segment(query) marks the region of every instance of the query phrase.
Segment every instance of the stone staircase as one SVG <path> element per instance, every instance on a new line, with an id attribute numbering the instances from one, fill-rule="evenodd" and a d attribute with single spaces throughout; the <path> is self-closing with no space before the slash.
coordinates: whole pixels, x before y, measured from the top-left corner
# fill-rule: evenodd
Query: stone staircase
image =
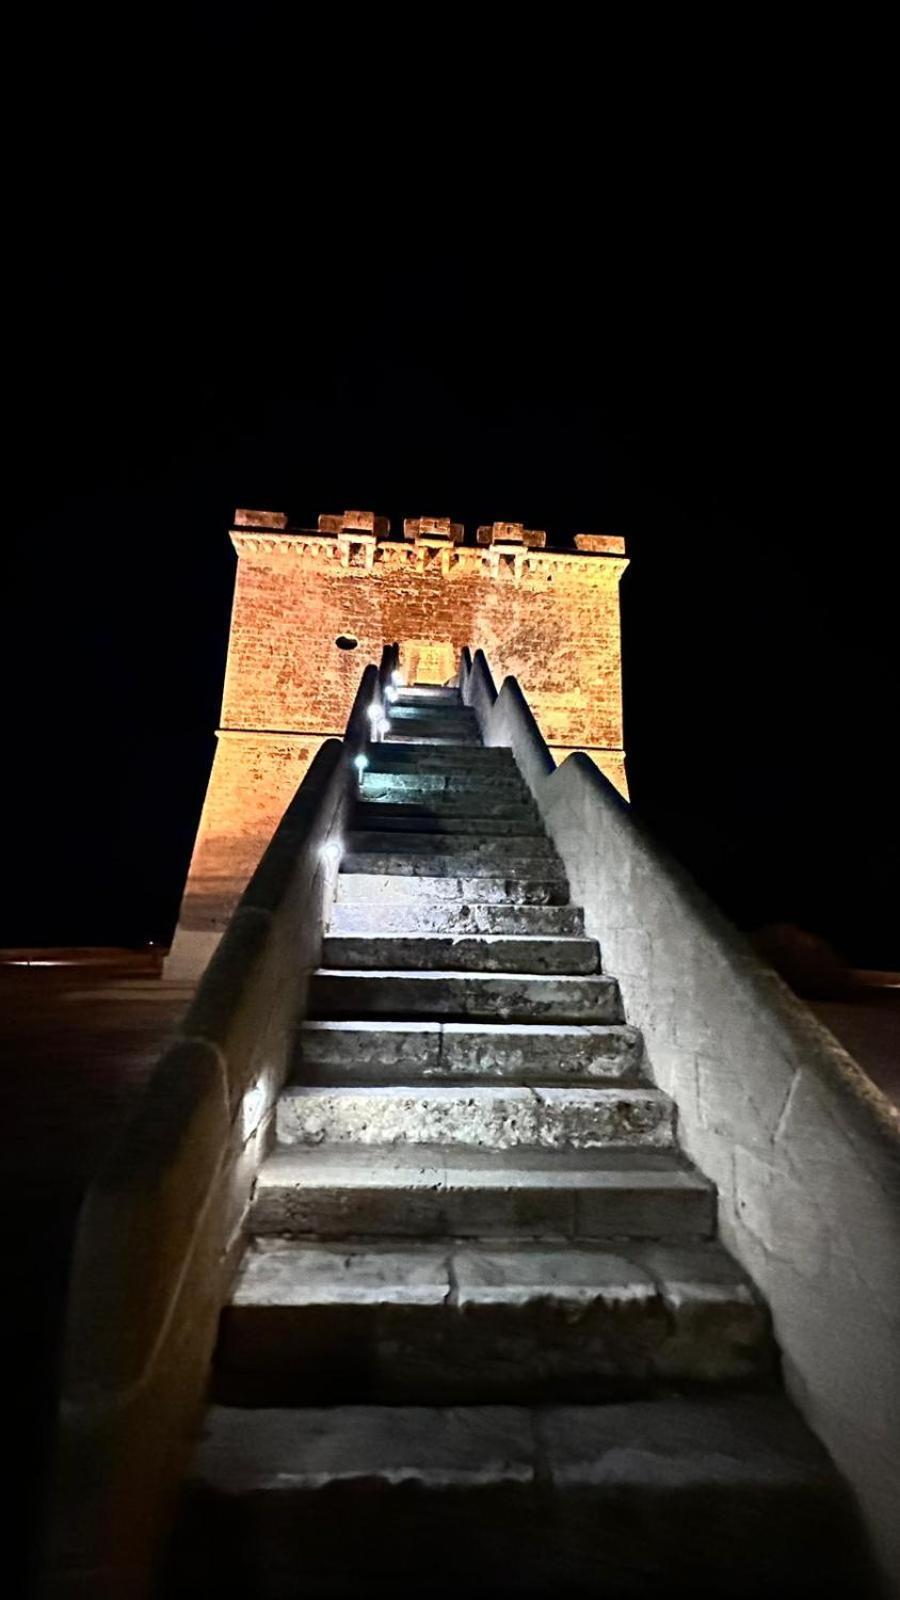
<path id="1" fill-rule="evenodd" d="M 782 1396 L 768 1315 L 748 1279 L 715 1238 L 715 1192 L 678 1149 L 676 1108 L 646 1075 L 639 1033 L 625 1022 L 619 990 L 569 898 L 565 875 L 509 751 L 482 747 L 474 719 L 454 690 L 418 687 L 398 693 L 384 742 L 370 746 L 322 957 L 297 1036 L 295 1069 L 277 1108 L 277 1141 L 260 1174 L 250 1223 L 253 1237 L 221 1324 L 213 1397 L 174 1548 L 170 1592 L 266 1596 L 578 1594 L 605 1596 L 815 1594 L 849 1592 L 852 1539 L 845 1500 L 827 1457 Z"/>

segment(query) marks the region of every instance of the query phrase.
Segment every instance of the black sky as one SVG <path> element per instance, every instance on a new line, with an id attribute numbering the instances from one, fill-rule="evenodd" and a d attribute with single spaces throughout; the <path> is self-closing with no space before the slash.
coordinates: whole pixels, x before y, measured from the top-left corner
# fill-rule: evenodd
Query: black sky
<path id="1" fill-rule="evenodd" d="M 896 551 L 886 203 L 877 169 L 878 97 L 815 88 L 770 54 L 727 122 L 733 52 L 701 107 L 686 78 L 655 94 L 665 63 L 631 55 L 625 94 L 611 46 L 592 71 L 569 40 L 570 78 L 555 55 L 497 85 L 480 55 L 469 77 L 386 80 L 366 67 L 367 35 L 351 62 L 281 28 L 278 8 L 186 8 L 170 32 L 157 19 L 126 34 L 72 24 L 43 58 L 16 151 L 8 330 L 5 627 L 11 859 L 0 918 L 2 944 L 168 941 L 204 790 L 218 713 L 233 571 L 226 526 L 239 503 L 288 510 L 301 524 L 350 505 L 465 520 L 519 519 L 562 537 L 578 529 L 624 532 L 633 564 L 623 584 L 626 735 L 634 802 L 742 926 L 789 920 L 828 937 L 854 963 L 898 967 Z M 19 44 L 23 71 L 35 69 L 34 39 Z M 458 36 L 446 43 L 457 67 L 468 59 Z"/>

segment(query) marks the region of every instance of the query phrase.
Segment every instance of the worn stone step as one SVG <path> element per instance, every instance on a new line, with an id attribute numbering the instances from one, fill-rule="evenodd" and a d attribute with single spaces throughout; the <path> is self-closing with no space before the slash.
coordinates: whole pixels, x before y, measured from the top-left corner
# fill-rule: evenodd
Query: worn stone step
<path id="1" fill-rule="evenodd" d="M 463 729 L 455 730 L 451 732 L 442 732 L 433 726 L 427 731 L 411 727 L 405 731 L 390 729 L 384 736 L 383 742 L 392 745 L 399 744 L 433 746 L 454 746 L 460 748 L 481 746 L 480 734 L 475 729 L 468 733 Z"/>
<path id="2" fill-rule="evenodd" d="M 476 716 L 470 706 L 464 706 L 460 699 L 440 701 L 410 701 L 402 694 L 397 694 L 397 698 L 388 702 L 389 714 L 400 722 L 418 723 L 423 722 L 458 722 L 471 724 L 472 728 L 477 728 Z"/>
<path id="3" fill-rule="evenodd" d="M 470 792 L 477 795 L 505 797 L 512 793 L 519 797 L 530 798 L 530 792 L 508 751 L 486 750 L 480 745 L 455 750 L 451 747 L 388 745 L 381 744 L 368 747 L 367 764 L 359 780 L 366 785 L 377 779 L 396 779 L 398 794 L 402 794 L 402 786 L 420 786 L 431 793 L 438 788 L 448 793 Z M 410 753 L 418 757 L 415 761 L 407 759 Z"/>
<path id="4" fill-rule="evenodd" d="M 436 934 L 414 935 L 400 934 L 364 935 L 331 933 L 325 936 L 322 954 L 323 967 L 362 970 L 381 969 L 422 971 L 429 968 L 451 971 L 581 974 L 597 973 L 600 965 L 600 951 L 596 940 L 583 936 L 546 937 L 523 934 Z"/>
<path id="5" fill-rule="evenodd" d="M 374 818 L 376 825 L 388 818 L 417 818 L 421 815 L 441 820 L 455 818 L 465 819 L 494 818 L 509 822 L 531 820 L 540 832 L 541 826 L 535 805 L 524 789 L 521 794 L 514 797 L 506 790 L 496 791 L 495 786 L 486 783 L 477 793 L 458 794 L 439 790 L 433 794 L 423 793 L 413 796 L 370 798 L 363 792 L 354 809 L 354 815 Z"/>
<path id="6" fill-rule="evenodd" d="M 560 975 L 345 970 L 321 968 L 312 975 L 309 992 L 309 1016 L 334 1020 L 380 1016 L 400 1020 L 414 1017 L 483 1020 L 595 1023 L 624 1022 L 618 982 L 604 973 L 580 976 Z"/>
<path id="7" fill-rule="evenodd" d="M 460 724 L 477 729 L 477 723 L 473 711 L 458 700 L 411 700 L 399 693 L 397 698 L 389 703 L 389 714 L 392 721 L 409 723 L 413 725 L 434 723 Z"/>
<path id="8" fill-rule="evenodd" d="M 567 882 L 558 859 L 544 851 L 536 854 L 530 850 L 514 854 L 512 848 L 505 854 L 491 853 L 483 848 L 456 853 L 443 851 L 444 838 L 430 841 L 435 847 L 433 851 L 394 848 L 391 844 L 380 850 L 369 848 L 357 852 L 351 847 L 342 858 L 339 871 L 345 875 L 364 873 L 368 875 L 470 879 L 480 882 L 493 878 L 504 878 L 507 885 L 517 879 L 553 881 L 552 899 L 563 902 L 569 898 Z M 487 899 L 487 895 L 479 890 L 467 892 L 474 898 Z M 510 847 L 523 842 L 511 839 Z"/>
<path id="9" fill-rule="evenodd" d="M 689 1238 L 710 1238 L 715 1228 L 715 1189 L 686 1163 L 677 1151 L 633 1150 L 550 1151 L 521 1148 L 506 1151 L 501 1162 L 493 1151 L 443 1146 L 293 1146 L 278 1146 L 260 1168 L 249 1223 L 252 1232 L 342 1238 L 350 1236 L 453 1236 Z"/>
<path id="10" fill-rule="evenodd" d="M 543 856 L 551 861 L 559 859 L 546 834 L 535 832 L 512 838 L 497 838 L 492 835 L 467 834 L 463 837 L 435 838 L 430 834 L 411 832 L 391 832 L 379 829 L 358 829 L 354 826 L 348 839 L 349 850 L 354 854 L 388 850 L 393 854 L 419 854 L 423 856 L 465 856 L 473 861 L 501 862 L 522 856 Z"/>
<path id="11" fill-rule="evenodd" d="M 382 1021 L 304 1021 L 299 1029 L 293 1076 L 296 1081 L 310 1084 L 333 1083 L 408 1083 L 422 1080 L 466 1082 L 493 1081 L 552 1084 L 575 1083 L 632 1083 L 642 1081 L 643 1042 L 639 1030 L 624 1024 L 582 1025 L 434 1022 L 428 1021 L 392 1022 Z"/>
<path id="12" fill-rule="evenodd" d="M 546 935 L 578 935 L 584 932 L 583 909 L 576 906 L 560 906 L 497 904 L 450 900 L 411 900 L 391 902 L 380 896 L 373 896 L 372 901 L 336 902 L 330 913 L 329 932 L 336 934 L 407 933 L 414 934 L 437 933 L 476 933 Z"/>
<path id="13" fill-rule="evenodd" d="M 490 1086 L 422 1083 L 409 1085 L 317 1086 L 289 1084 L 280 1095 L 276 1110 L 277 1138 L 284 1144 L 352 1143 L 378 1145 L 447 1144 L 504 1150 L 519 1147 L 553 1149 L 632 1148 L 636 1147 L 669 1148 L 674 1140 L 675 1114 L 672 1099 L 654 1087 L 527 1087 L 497 1083 Z"/>
<path id="14" fill-rule="evenodd" d="M 518 777 L 518 770 L 510 749 L 504 747 L 479 745 L 463 748 L 455 752 L 451 747 L 424 747 L 419 751 L 410 743 L 387 747 L 383 742 L 366 746 L 370 771 L 405 773 L 411 771 L 444 773 L 481 771 L 484 775 L 504 772 Z"/>
<path id="15" fill-rule="evenodd" d="M 455 687 L 439 685 L 408 685 L 396 688 L 394 703 L 402 705 L 463 705 L 459 690 Z"/>
<path id="16" fill-rule="evenodd" d="M 528 857 L 556 862 L 558 858 L 550 841 L 544 833 L 535 831 L 528 835 L 511 838 L 473 835 L 436 837 L 424 832 L 394 832 L 370 829 L 354 829 L 348 835 L 348 851 L 354 855 L 387 852 L 396 855 L 438 856 L 448 858 L 457 857 L 493 865 Z"/>
<path id="17" fill-rule="evenodd" d="M 361 801 L 367 803 L 407 804 L 454 814 L 479 814 L 483 808 L 492 804 L 529 805 L 528 793 L 518 775 L 503 770 L 493 779 L 478 771 L 471 773 L 462 772 L 444 773 L 410 771 L 398 773 L 364 771 L 359 782 L 358 794 Z"/>
<path id="18" fill-rule="evenodd" d="M 171 1600 L 212 1593 L 254 1594 L 257 1600 L 296 1600 L 300 1573 L 304 1595 L 316 1600 L 360 1600 L 361 1596 L 438 1600 L 563 1596 L 610 1600 L 831 1600 L 870 1596 L 858 1529 L 847 1495 L 826 1453 L 781 1394 L 714 1394 L 597 1405 L 441 1407 L 211 1408 L 194 1462 L 168 1580 Z"/>
<path id="19" fill-rule="evenodd" d="M 643 1046 L 640 1030 L 626 1024 L 578 1025 L 416 1021 L 305 1020 L 299 1028 L 295 1075 L 301 1082 L 407 1082 L 421 1079 L 475 1082 L 486 1079 L 523 1083 L 621 1083 L 641 1081 Z"/>
<path id="20" fill-rule="evenodd" d="M 532 873 L 516 878 L 489 875 L 471 876 L 448 873 L 436 875 L 430 872 L 410 873 L 404 869 L 386 873 L 372 870 L 372 856 L 345 857 L 337 881 L 335 900 L 336 906 L 364 904 L 373 909 L 400 905 L 408 906 L 445 901 L 453 905 L 538 906 L 565 904 L 569 898 L 568 884 L 561 873 L 548 871 L 546 862 L 532 865 Z"/>
<path id="21" fill-rule="evenodd" d="M 426 741 L 436 738 L 452 743 L 468 744 L 471 739 L 481 745 L 481 735 L 477 723 L 471 714 L 442 712 L 438 714 L 424 713 L 418 710 L 391 708 L 385 739 L 399 737 L 411 742 Z"/>
<path id="22" fill-rule="evenodd" d="M 351 824 L 352 832 L 374 832 L 405 836 L 413 833 L 433 836 L 454 835 L 481 838 L 497 836 L 503 838 L 522 836 L 529 838 L 541 836 L 541 826 L 533 810 L 524 805 L 497 806 L 488 814 L 486 808 L 461 813 L 432 808 L 425 805 L 389 805 L 372 802 L 354 807 Z"/>
<path id="23" fill-rule="evenodd" d="M 766 1377 L 773 1369 L 773 1347 L 766 1310 L 737 1264 L 716 1243 L 607 1245 L 567 1241 L 446 1240 L 323 1243 L 263 1240 L 247 1251 L 222 1318 L 216 1365 L 216 1391 L 237 1405 L 374 1400 L 392 1403 L 574 1397 L 588 1400 L 670 1384 L 733 1384 Z"/>

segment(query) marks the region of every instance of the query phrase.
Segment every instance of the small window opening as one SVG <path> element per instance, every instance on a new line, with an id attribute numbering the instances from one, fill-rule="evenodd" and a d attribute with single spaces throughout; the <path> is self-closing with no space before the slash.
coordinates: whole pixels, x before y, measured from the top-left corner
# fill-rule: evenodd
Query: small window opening
<path id="1" fill-rule="evenodd" d="M 344 651 L 351 651 L 357 648 L 358 644 L 358 639 L 351 635 L 341 634 L 335 639 L 335 643 L 338 649 Z"/>

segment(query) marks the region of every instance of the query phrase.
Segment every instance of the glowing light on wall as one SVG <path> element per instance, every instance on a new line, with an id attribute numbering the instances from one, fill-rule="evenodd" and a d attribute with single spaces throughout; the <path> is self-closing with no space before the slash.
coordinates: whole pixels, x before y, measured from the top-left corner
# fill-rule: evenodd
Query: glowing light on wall
<path id="1" fill-rule="evenodd" d="M 241 1106 L 242 1128 L 244 1141 L 250 1137 L 255 1131 L 266 1106 L 266 1091 L 264 1085 L 258 1083 L 247 1090 L 242 1100 Z"/>
<path id="2" fill-rule="evenodd" d="M 40 959 L 36 960 L 26 959 L 16 959 L 7 961 L 2 964 L 6 966 L 23 967 L 67 967 L 78 964 L 63 960 Z"/>

